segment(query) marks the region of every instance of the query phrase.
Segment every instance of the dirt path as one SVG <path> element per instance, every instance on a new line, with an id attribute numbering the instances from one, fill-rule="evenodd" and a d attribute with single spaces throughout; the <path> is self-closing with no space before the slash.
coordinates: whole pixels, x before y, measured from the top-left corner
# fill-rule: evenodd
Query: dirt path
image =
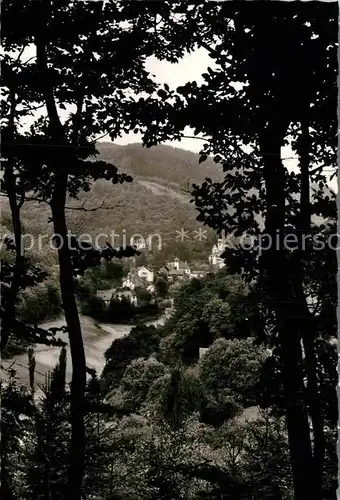
<path id="1" fill-rule="evenodd" d="M 93 368 L 100 374 L 105 364 L 105 358 L 104 353 L 111 345 L 114 340 L 130 333 L 132 325 L 98 324 L 91 317 L 81 316 L 80 318 L 82 327 L 87 365 L 89 368 Z M 35 379 L 37 384 L 40 385 L 44 383 L 46 374 L 54 368 L 58 361 L 61 348 L 39 345 L 35 348 L 36 370 Z M 29 384 L 28 361 L 27 354 L 16 356 L 9 360 L 2 360 L 1 365 L 5 368 L 12 366 L 17 372 L 17 376 L 22 384 Z M 61 319 L 41 324 L 42 328 L 60 327 L 65 325 L 65 321 Z M 67 346 L 67 364 L 66 375 L 68 383 L 71 379 L 72 373 L 72 365 L 69 352 L 69 348 Z M 164 316 L 155 321 L 147 324 L 163 324 L 166 316 Z M 1 376 L 6 379 L 7 373 L 5 370 L 1 369 Z M 67 334 L 59 336 L 67 342 Z"/>

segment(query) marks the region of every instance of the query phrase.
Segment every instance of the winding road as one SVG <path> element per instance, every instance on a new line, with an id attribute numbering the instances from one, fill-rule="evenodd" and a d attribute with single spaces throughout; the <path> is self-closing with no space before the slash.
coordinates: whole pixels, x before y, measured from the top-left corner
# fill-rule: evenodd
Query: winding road
<path id="1" fill-rule="evenodd" d="M 101 324 L 91 318 L 86 316 L 80 316 L 83 335 L 87 366 L 94 369 L 100 374 L 105 364 L 105 358 L 104 353 L 111 345 L 114 340 L 129 334 L 134 325 Z M 55 367 L 59 359 L 60 347 L 49 347 L 42 345 L 37 345 L 34 350 L 36 362 L 35 381 L 38 387 L 45 383 L 46 374 Z M 1 378 L 6 379 L 8 375 L 5 369 L 11 367 L 16 370 L 16 375 L 20 382 L 26 385 L 29 383 L 28 360 L 27 354 L 21 354 L 10 359 L 1 361 Z M 46 329 L 54 327 L 58 328 L 66 324 L 63 319 L 57 320 L 45 323 L 39 326 Z M 69 353 L 69 349 L 67 346 L 67 365 L 66 374 L 67 382 L 71 381 L 72 371 L 72 364 Z M 157 320 L 147 323 L 148 325 L 152 324 L 156 326 L 164 323 L 169 314 L 169 310 L 166 310 L 164 315 Z M 67 342 L 67 334 L 62 334 L 58 336 Z"/>

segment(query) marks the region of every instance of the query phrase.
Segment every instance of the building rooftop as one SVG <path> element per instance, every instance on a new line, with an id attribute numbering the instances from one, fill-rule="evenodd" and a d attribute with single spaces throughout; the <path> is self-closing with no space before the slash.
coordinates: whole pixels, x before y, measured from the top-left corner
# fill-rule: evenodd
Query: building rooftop
<path id="1" fill-rule="evenodd" d="M 184 270 L 182 269 L 178 269 L 180 270 L 171 270 L 169 273 L 169 275 L 182 275 L 184 274 Z"/>
<path id="2" fill-rule="evenodd" d="M 114 289 L 109 289 L 111 290 L 98 290 L 96 294 L 97 297 L 103 299 L 101 300 L 107 301 L 111 300 L 112 296 L 115 291 Z"/>

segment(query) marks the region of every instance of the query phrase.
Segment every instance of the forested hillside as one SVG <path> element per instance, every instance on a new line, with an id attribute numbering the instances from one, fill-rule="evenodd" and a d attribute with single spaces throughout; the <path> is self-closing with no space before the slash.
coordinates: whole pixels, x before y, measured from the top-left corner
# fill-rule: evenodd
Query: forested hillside
<path id="1" fill-rule="evenodd" d="M 139 144 L 132 144 L 125 146 L 118 146 L 111 143 L 98 143 L 99 159 L 111 162 L 118 167 L 119 171 L 132 175 L 134 181 L 130 184 L 113 184 L 105 180 L 94 181 L 90 192 L 80 192 L 78 201 L 71 200 L 67 206 L 79 208 L 83 207 L 87 210 L 67 210 L 67 216 L 70 230 L 78 235 L 86 233 L 94 237 L 102 233 L 110 235 L 113 230 L 118 235 L 115 240 L 116 245 L 123 245 L 123 235 L 126 234 L 127 244 L 133 235 L 140 234 L 146 241 L 149 235 L 161 235 L 162 250 L 158 249 L 158 238 L 153 238 L 152 254 L 158 254 L 158 263 L 171 256 L 177 255 L 185 260 L 199 260 L 207 262 L 208 255 L 216 236 L 208 229 L 202 241 L 198 241 L 193 231 L 204 226 L 196 221 L 197 213 L 193 204 L 190 204 L 190 187 L 192 183 L 202 183 L 207 176 L 218 181 L 222 178 L 222 169 L 212 161 L 202 164 L 198 163 L 198 155 L 191 152 L 166 146 L 161 146 L 149 149 L 143 147 Z M 31 233 L 36 237 L 40 234 L 52 234 L 52 229 L 49 223 L 50 209 L 46 204 L 33 201 L 26 201 L 22 209 L 22 218 L 25 232 Z M 50 263 L 55 252 L 47 249 L 37 254 L 37 258 Z M 4 198 L 2 202 L 3 218 L 2 222 L 9 230 L 8 206 Z M 183 228 L 188 231 L 188 237 L 181 243 L 178 232 Z M 112 208 L 87 211 L 104 205 Z M 105 244 L 105 236 L 98 243 Z"/>
<path id="2" fill-rule="evenodd" d="M 133 175 L 158 179 L 169 184 L 173 183 L 174 187 L 185 189 L 187 188 L 187 182 L 201 183 L 207 177 L 217 180 L 223 180 L 223 172 L 220 166 L 210 160 L 202 164 L 198 163 L 198 154 L 182 149 L 162 145 L 151 148 L 144 148 L 138 143 L 133 143 L 126 146 L 118 146 L 111 143 L 100 142 L 96 144 L 102 158 L 116 165 L 121 169 Z M 201 142 L 203 147 L 204 141 Z"/>

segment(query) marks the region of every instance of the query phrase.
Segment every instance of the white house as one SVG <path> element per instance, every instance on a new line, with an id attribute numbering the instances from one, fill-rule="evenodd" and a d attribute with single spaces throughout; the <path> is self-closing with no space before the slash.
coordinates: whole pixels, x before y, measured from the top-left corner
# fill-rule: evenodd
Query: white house
<path id="1" fill-rule="evenodd" d="M 184 264 L 180 263 L 179 269 L 182 270 L 185 275 L 190 276 L 191 272 L 191 270 L 188 264 L 187 263 L 186 261 Z"/>
<path id="2" fill-rule="evenodd" d="M 166 266 L 170 271 L 178 271 L 180 267 L 180 261 L 177 257 L 172 261 L 168 262 Z"/>
<path id="3" fill-rule="evenodd" d="M 121 290 L 112 289 L 108 290 L 98 290 L 96 296 L 104 301 L 104 302 L 106 306 L 110 303 L 113 298 L 116 299 L 120 300 L 124 297 L 130 300 L 131 304 L 137 306 L 137 298 L 135 292 L 132 290 Z"/>
<path id="4" fill-rule="evenodd" d="M 155 286 L 152 282 L 151 284 L 149 284 L 146 288 L 148 292 L 153 293 L 155 292 Z"/>
<path id="5" fill-rule="evenodd" d="M 183 271 L 179 270 L 171 270 L 168 275 L 168 278 L 169 282 L 172 282 L 176 280 L 182 280 L 184 279 L 184 275 Z"/>
<path id="6" fill-rule="evenodd" d="M 223 253 L 226 248 L 226 246 L 225 242 L 223 238 L 219 238 L 216 246 L 216 243 L 212 248 L 212 252 L 208 258 L 209 264 L 215 267 L 221 268 L 225 266 L 224 259 L 221 258 L 221 254 Z"/>
<path id="7" fill-rule="evenodd" d="M 168 268 L 170 272 L 173 271 L 180 271 L 184 274 L 186 275 L 190 275 L 191 271 L 189 266 L 186 261 L 184 263 L 182 262 L 176 257 L 173 261 L 167 263 L 166 267 Z"/>
<path id="8" fill-rule="evenodd" d="M 145 238 L 134 238 L 132 237 L 130 241 L 131 246 L 135 246 L 138 251 L 144 250 L 146 247 L 146 243 L 144 239 Z"/>
<path id="9" fill-rule="evenodd" d="M 139 277 L 140 278 L 145 280 L 146 282 L 151 283 L 154 281 L 154 272 L 143 266 L 137 269 L 137 273 Z"/>
<path id="10" fill-rule="evenodd" d="M 175 258 L 172 262 L 168 262 L 166 266 L 166 268 L 170 270 L 169 271 L 167 275 L 170 282 L 177 280 L 182 280 L 187 279 L 191 277 L 191 270 L 187 262 L 182 262 L 177 258 Z"/>
<path id="11" fill-rule="evenodd" d="M 191 272 L 190 277 L 191 279 L 198 278 L 196 279 L 202 278 L 204 277 L 206 273 L 204 271 L 194 270 L 192 271 Z"/>
<path id="12" fill-rule="evenodd" d="M 209 255 L 209 264 L 213 265 L 212 266 L 221 268 L 225 266 L 224 259 L 223 259 L 219 256 L 215 255 L 211 255 L 210 257 Z"/>
<path id="13" fill-rule="evenodd" d="M 123 279 L 122 284 L 122 288 L 127 288 L 131 290 L 134 290 L 136 286 L 135 281 L 132 276 L 130 272 L 128 275 L 128 276 Z"/>

